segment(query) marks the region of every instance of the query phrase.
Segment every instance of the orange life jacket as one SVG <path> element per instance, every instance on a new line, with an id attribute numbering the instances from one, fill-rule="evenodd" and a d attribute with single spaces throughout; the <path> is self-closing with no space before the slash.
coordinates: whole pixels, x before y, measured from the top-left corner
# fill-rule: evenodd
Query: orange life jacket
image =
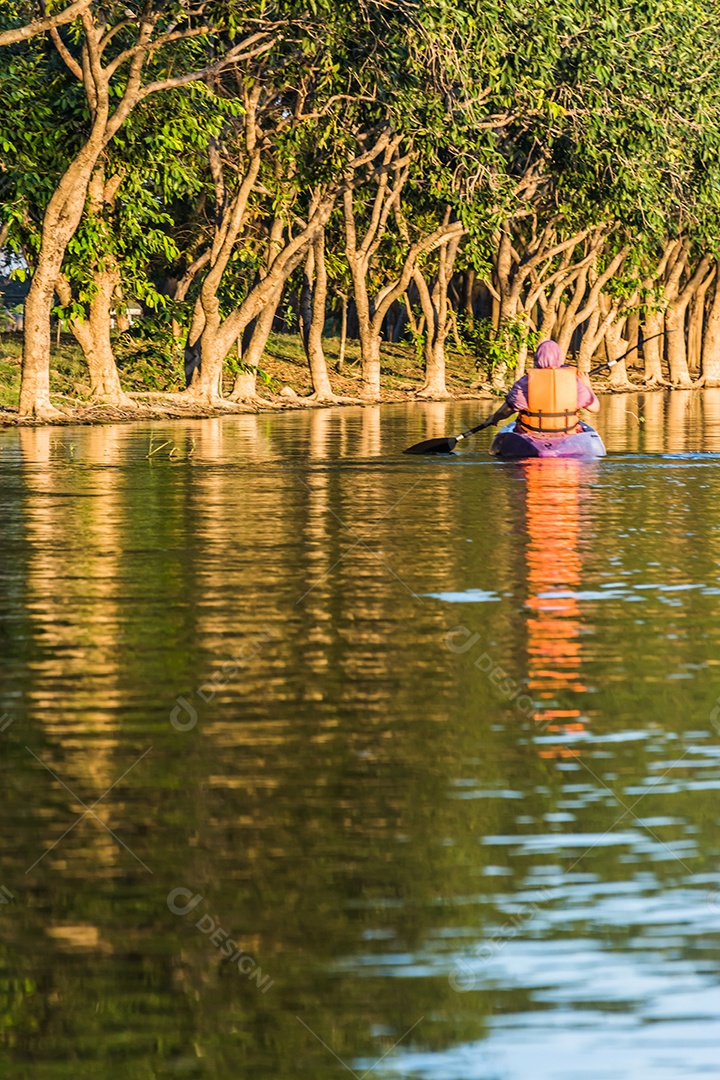
<path id="1" fill-rule="evenodd" d="M 533 368 L 528 373 L 528 408 L 520 412 L 520 421 L 525 428 L 532 431 L 556 433 L 568 432 L 574 430 L 579 422 L 578 407 L 577 377 L 574 369 L 565 367 L 559 368 Z"/>

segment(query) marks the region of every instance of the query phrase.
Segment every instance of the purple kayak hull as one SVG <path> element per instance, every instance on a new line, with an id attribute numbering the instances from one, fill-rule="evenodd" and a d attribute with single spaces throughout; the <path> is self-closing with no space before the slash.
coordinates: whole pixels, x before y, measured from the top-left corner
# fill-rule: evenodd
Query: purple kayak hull
<path id="1" fill-rule="evenodd" d="M 500 430 L 493 440 L 490 449 L 492 454 L 506 460 L 518 460 L 536 458 L 571 458 L 594 459 L 606 456 L 606 449 L 600 436 L 594 429 L 585 423 L 581 423 L 582 430 L 574 434 L 563 436 L 534 435 L 515 432 L 515 423 L 513 422 Z"/>

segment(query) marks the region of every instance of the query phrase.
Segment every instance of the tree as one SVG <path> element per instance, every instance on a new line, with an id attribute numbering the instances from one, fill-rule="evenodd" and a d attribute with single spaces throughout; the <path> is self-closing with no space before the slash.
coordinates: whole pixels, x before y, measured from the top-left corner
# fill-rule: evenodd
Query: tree
<path id="1" fill-rule="evenodd" d="M 206 4 L 190 2 L 170 14 L 163 3 L 148 0 L 138 17 L 127 15 L 122 4 L 89 6 L 81 14 L 82 32 L 77 46 L 67 45 L 56 28 L 51 31 L 53 41 L 68 70 L 83 85 L 89 117 L 89 131 L 82 147 L 67 165 L 45 209 L 39 249 L 25 306 L 25 329 L 20 414 L 49 418 L 56 413 L 49 400 L 50 315 L 56 284 L 68 243 L 78 229 L 92 175 L 102 153 L 140 102 L 153 94 L 208 78 L 230 63 L 239 63 L 271 47 L 274 39 L 269 28 L 257 29 L 257 23 L 237 44 L 227 45 L 205 18 Z M 212 45 L 221 55 L 212 60 L 208 50 Z"/>

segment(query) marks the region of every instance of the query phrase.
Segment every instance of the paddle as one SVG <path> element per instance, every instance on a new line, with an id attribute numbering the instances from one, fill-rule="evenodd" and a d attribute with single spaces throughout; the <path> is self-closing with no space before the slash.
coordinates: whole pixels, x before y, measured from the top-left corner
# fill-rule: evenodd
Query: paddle
<path id="1" fill-rule="evenodd" d="M 624 359 L 632 352 L 641 347 L 639 342 L 615 360 L 608 361 L 592 369 L 588 373 L 589 376 L 611 368 Z M 677 331 L 670 330 L 668 331 L 663 331 L 657 334 L 644 338 L 643 345 L 647 342 L 657 337 Z"/>
<path id="2" fill-rule="evenodd" d="M 494 415 L 476 426 L 456 436 L 431 439 L 414 445 L 402 452 L 408 454 L 452 453 L 458 442 L 490 426 L 495 422 Z"/>
<path id="3" fill-rule="evenodd" d="M 493 415 L 480 424 L 454 437 L 445 437 L 426 440 L 405 449 L 403 453 L 416 455 L 431 454 L 451 453 L 459 441 L 463 440 L 494 424 L 496 414 Z M 592 375 L 611 368 L 622 360 L 639 347 L 638 343 L 621 356 L 614 360 L 608 361 L 591 370 L 587 375 Z M 665 334 L 675 332 L 671 330 L 656 334 L 644 339 L 643 343 Z"/>

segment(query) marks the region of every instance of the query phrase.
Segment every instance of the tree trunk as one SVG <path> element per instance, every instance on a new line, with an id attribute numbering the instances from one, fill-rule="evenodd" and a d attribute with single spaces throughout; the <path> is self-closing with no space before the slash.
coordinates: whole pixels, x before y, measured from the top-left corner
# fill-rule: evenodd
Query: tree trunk
<path id="1" fill-rule="evenodd" d="M 62 415 L 51 405 L 49 395 L 49 374 L 51 335 L 50 321 L 56 283 L 68 244 L 79 226 L 91 177 L 102 148 L 108 114 L 108 100 L 104 96 L 96 109 L 91 133 L 87 142 L 63 175 L 49 202 L 43 219 L 41 243 L 30 287 L 24 304 L 24 334 L 19 412 L 21 416 L 34 416 L 40 419 L 52 419 Z"/>
<path id="2" fill-rule="evenodd" d="M 628 350 L 632 350 L 629 355 L 630 365 L 633 367 L 637 366 L 639 358 L 638 350 L 639 334 L 639 316 L 635 311 L 628 315 L 625 330 L 625 336 Z"/>
<path id="3" fill-rule="evenodd" d="M 269 303 L 262 311 L 256 320 L 247 344 L 243 348 L 242 361 L 245 369 L 236 374 L 233 389 L 230 396 L 232 400 L 255 404 L 260 400 L 256 391 L 257 372 L 264 353 L 274 320 L 277 308 L 276 304 Z"/>
<path id="4" fill-rule="evenodd" d="M 63 258 L 50 260 L 46 256 L 36 270 L 24 306 L 24 333 L 22 363 L 22 376 L 19 409 L 20 416 L 32 416 L 42 419 L 52 419 L 63 415 L 51 405 L 49 393 L 49 374 L 51 337 L 50 316 L 53 304 L 55 277 Z"/>
<path id="5" fill-rule="evenodd" d="M 366 270 L 363 259 L 347 255 L 351 271 L 360 346 L 362 379 L 360 395 L 363 400 L 377 401 L 380 395 L 380 337 L 374 330 L 369 298 L 367 289 Z"/>
<path id="6" fill-rule="evenodd" d="M 679 285 L 680 279 L 687 268 L 689 244 L 685 242 L 679 255 L 669 274 L 665 289 L 669 302 L 665 318 L 667 337 L 668 360 L 670 369 L 670 381 L 675 385 L 688 387 L 692 385 L 688 367 L 685 331 L 686 316 L 688 305 L 692 298 L 709 285 L 710 281 L 705 279 L 711 261 L 704 255 L 694 273 L 681 291 Z"/>
<path id="7" fill-rule="evenodd" d="M 311 275 L 307 282 L 311 293 L 310 320 L 304 340 L 313 386 L 313 398 L 319 401 L 332 402 L 337 401 L 330 384 L 322 342 L 322 335 L 326 318 L 327 280 L 324 229 L 319 231 L 306 261 L 306 276 L 310 267 L 310 273 L 314 265 L 314 285 Z"/>
<path id="8" fill-rule="evenodd" d="M 573 282 L 573 293 L 565 312 L 565 316 L 556 339 L 563 356 L 567 355 L 570 350 L 574 333 L 578 325 L 577 317 L 580 306 L 586 295 L 588 278 L 588 268 L 583 268 Z"/>
<path id="9" fill-rule="evenodd" d="M 117 56 L 106 68 L 102 66 L 103 52 L 112 35 L 131 24 L 135 17 L 129 9 L 130 21 L 117 22 L 112 29 L 108 29 L 107 19 L 112 17 L 94 11 L 94 4 L 82 10 L 83 33 L 80 65 L 54 31 L 50 33 L 64 63 L 83 84 L 92 119 L 90 135 L 61 178 L 49 202 L 43 218 L 41 242 L 33 277 L 25 303 L 25 330 L 19 415 L 46 419 L 58 416 L 49 399 L 50 319 L 55 286 L 68 245 L 80 223 L 91 176 L 103 150 L 115 136 L 139 102 L 149 95 L 214 74 L 235 59 L 246 45 L 240 41 L 208 67 L 203 59 L 201 68 L 180 75 L 143 84 L 143 70 L 147 61 L 167 42 L 197 34 L 194 27 L 160 35 L 151 42 L 156 28 L 163 20 L 147 5 L 136 20 L 135 44 L 124 53 L 126 68 Z M 123 68 L 123 86 L 110 87 L 117 68 Z M 245 39 L 252 49 L 257 35 Z"/>
<path id="10" fill-rule="evenodd" d="M 380 338 L 373 326 L 369 297 L 367 291 L 366 268 L 362 259 L 348 257 L 352 276 L 360 346 L 362 378 L 360 395 L 363 400 L 376 401 L 380 395 Z"/>
<path id="11" fill-rule="evenodd" d="M 120 277 L 118 270 L 105 270 L 94 273 L 95 294 L 89 305 L 88 317 L 84 320 L 70 319 L 70 329 L 81 348 L 88 366 L 93 400 L 112 406 L 136 408 L 135 403 L 122 389 L 112 347 L 110 334 L 113 302 Z M 63 304 L 69 304 L 71 300 L 70 289 L 60 277 L 58 283 L 58 293 Z"/>
<path id="12" fill-rule="evenodd" d="M 380 398 L 380 339 L 373 331 L 370 320 L 365 320 L 358 314 L 360 348 L 361 352 L 362 372 L 361 396 L 363 400 L 376 401 Z"/>
<path id="13" fill-rule="evenodd" d="M 590 315 L 586 329 L 582 337 L 578 357 L 578 371 L 583 374 L 588 374 L 592 367 L 592 361 L 595 350 L 597 346 L 597 336 L 600 319 L 600 309 L 597 305 Z"/>
<path id="14" fill-rule="evenodd" d="M 282 287 L 275 302 L 269 301 L 255 320 L 244 331 L 238 338 L 242 343 L 243 361 L 246 369 L 237 373 L 230 399 L 257 405 L 261 400 L 257 394 L 257 374 L 272 328 L 282 293 Z M 266 259 L 265 275 L 267 273 L 281 245 L 284 226 L 282 218 L 276 215 L 270 230 Z"/>
<path id="15" fill-rule="evenodd" d="M 611 322 L 607 328 L 605 335 L 605 341 L 608 357 L 608 361 L 612 361 L 621 356 L 627 351 L 628 344 L 622 335 L 625 319 Z M 628 381 L 625 358 L 614 364 L 610 369 L 609 384 L 612 389 L 621 390 L 628 389 L 630 385 Z"/>
<path id="16" fill-rule="evenodd" d="M 434 398 L 438 397 L 442 398 L 447 397 L 445 382 L 445 365 L 444 348 L 437 348 L 439 315 L 421 269 L 416 268 L 413 277 L 418 293 L 426 325 L 426 331 L 424 345 L 424 371 L 425 381 L 423 386 L 418 392 L 418 396 Z"/>
<path id="17" fill-rule="evenodd" d="M 468 327 L 472 329 L 474 325 L 474 291 L 476 272 L 474 268 L 469 268 L 465 271 L 463 285 L 463 310 Z"/>
<path id="18" fill-rule="evenodd" d="M 328 199 L 317 214 L 297 236 L 287 242 L 271 263 L 264 278 L 256 282 L 241 304 L 222 320 L 220 314 L 218 291 L 229 257 L 217 260 L 203 283 L 199 299 L 202 329 L 199 340 L 201 352 L 201 365 L 188 392 L 191 399 L 205 405 L 216 406 L 221 395 L 221 381 L 223 361 L 235 341 L 251 323 L 270 307 L 275 311 L 287 279 L 305 257 L 309 245 L 313 243 L 318 227 L 323 227 L 332 208 L 332 200 Z M 226 247 L 231 248 L 237 237 L 233 235 L 232 244 L 226 243 Z M 198 340 L 190 335 L 189 340 L 193 344 Z M 273 325 L 270 319 L 267 331 Z"/>
<path id="19" fill-rule="evenodd" d="M 409 231 L 397 201 L 407 173 L 403 172 L 401 179 L 382 205 L 376 200 L 373 221 L 362 245 L 358 248 L 356 227 L 351 191 L 346 191 L 344 197 L 346 256 L 353 280 L 356 310 L 358 319 L 363 372 L 361 396 L 367 400 L 377 400 L 380 393 L 380 338 L 383 322 L 390 307 L 405 293 L 412 278 L 418 257 L 465 235 L 465 230 L 460 222 L 449 223 L 449 210 L 443 224 L 420 240 L 410 243 Z M 372 259 L 384 231 L 388 214 L 393 209 L 401 235 L 408 246 L 403 265 L 398 277 L 379 290 L 371 303 L 368 293 L 368 276 Z"/>
<path id="20" fill-rule="evenodd" d="M 336 369 L 338 373 L 343 373 L 347 337 L 348 305 L 347 296 L 341 293 L 341 311 L 339 351 Z"/>
<path id="21" fill-rule="evenodd" d="M 687 301 L 680 300 L 668 307 L 665 319 L 667 335 L 667 351 L 670 374 L 670 382 L 678 386 L 684 386 L 688 387 L 692 384 L 687 363 L 685 328 Z"/>
<path id="22" fill-rule="evenodd" d="M 705 318 L 705 302 L 707 293 L 716 272 L 714 267 L 711 272 L 699 288 L 692 300 L 690 309 L 688 335 L 688 364 L 690 372 L 695 375 L 700 374 L 702 349 L 703 329 Z"/>
<path id="23" fill-rule="evenodd" d="M 656 336 L 663 335 L 664 325 L 664 315 L 662 311 L 658 311 L 646 314 L 643 331 L 644 382 L 650 386 L 661 385 L 665 382 L 662 370 L 662 359 L 664 351 L 664 336 Z"/>
<path id="24" fill-rule="evenodd" d="M 131 326 L 131 321 L 120 282 L 120 274 L 117 275 L 118 280 L 114 292 L 116 325 L 119 333 L 125 333 L 129 331 Z"/>
<path id="25" fill-rule="evenodd" d="M 422 272 L 419 268 L 415 269 L 413 276 L 420 298 L 427 325 L 427 333 L 425 343 L 425 383 L 416 396 L 437 399 L 445 399 L 449 397 L 446 385 L 446 369 L 445 342 L 451 326 L 448 297 L 448 287 L 460 241 L 459 237 L 441 245 L 438 256 L 438 269 L 431 296 Z"/>
<path id="26" fill-rule="evenodd" d="M 514 373 L 516 380 L 524 376 L 527 365 L 528 349 L 527 341 L 519 347 L 517 365 Z"/>
<path id="27" fill-rule="evenodd" d="M 98 254 L 98 260 L 94 260 L 92 266 L 93 293 L 84 318 L 70 318 L 69 328 L 81 348 L 88 366 L 93 399 L 104 404 L 134 408 L 136 403 L 122 391 L 111 343 L 111 323 L 116 299 L 120 293 L 121 276 L 112 249 Z M 87 191 L 90 214 L 99 219 L 107 207 L 111 207 L 122 179 L 120 175 L 115 175 L 106 185 L 104 167 L 102 163 L 93 171 Z M 73 302 L 72 289 L 66 277 L 59 271 L 54 287 L 63 306 L 70 307 Z"/>
<path id="28" fill-rule="evenodd" d="M 222 369 L 226 354 L 225 348 L 219 334 L 220 324 L 219 304 L 216 296 L 205 296 L 202 304 L 203 326 L 200 336 L 193 342 L 200 347 L 201 363 L 195 374 L 190 390 L 193 400 L 202 405 L 212 407 L 217 405 L 222 395 Z"/>
<path id="29" fill-rule="evenodd" d="M 298 300 L 298 309 L 300 336 L 306 356 L 308 355 L 308 344 L 312 319 L 313 284 L 315 261 L 315 248 L 313 244 L 309 249 L 306 257 L 301 288 Z"/>
<path id="30" fill-rule="evenodd" d="M 713 300 L 709 310 L 703 343 L 702 358 L 702 379 L 705 386 L 710 387 L 720 386 L 720 261 L 716 266 L 715 290 Z"/>
<path id="31" fill-rule="evenodd" d="M 704 321 L 705 294 L 695 296 L 690 304 L 688 323 L 688 368 L 691 374 L 696 376 L 699 372 L 701 357 L 703 325 Z"/>
<path id="32" fill-rule="evenodd" d="M 501 332 L 503 322 L 516 315 L 516 298 L 513 292 L 511 279 L 512 271 L 512 247 L 507 230 L 504 230 L 495 257 L 492 277 L 495 290 L 499 298 L 496 317 L 494 307 L 494 325 L 497 317 L 496 332 Z M 491 379 L 493 388 L 499 391 L 505 391 L 506 385 L 507 365 L 502 361 L 492 370 Z"/>
<path id="33" fill-rule="evenodd" d="M 256 385 L 257 367 L 250 370 L 241 371 L 236 374 L 232 393 L 230 394 L 232 400 L 246 402 L 255 402 L 258 397 L 256 390 Z"/>

